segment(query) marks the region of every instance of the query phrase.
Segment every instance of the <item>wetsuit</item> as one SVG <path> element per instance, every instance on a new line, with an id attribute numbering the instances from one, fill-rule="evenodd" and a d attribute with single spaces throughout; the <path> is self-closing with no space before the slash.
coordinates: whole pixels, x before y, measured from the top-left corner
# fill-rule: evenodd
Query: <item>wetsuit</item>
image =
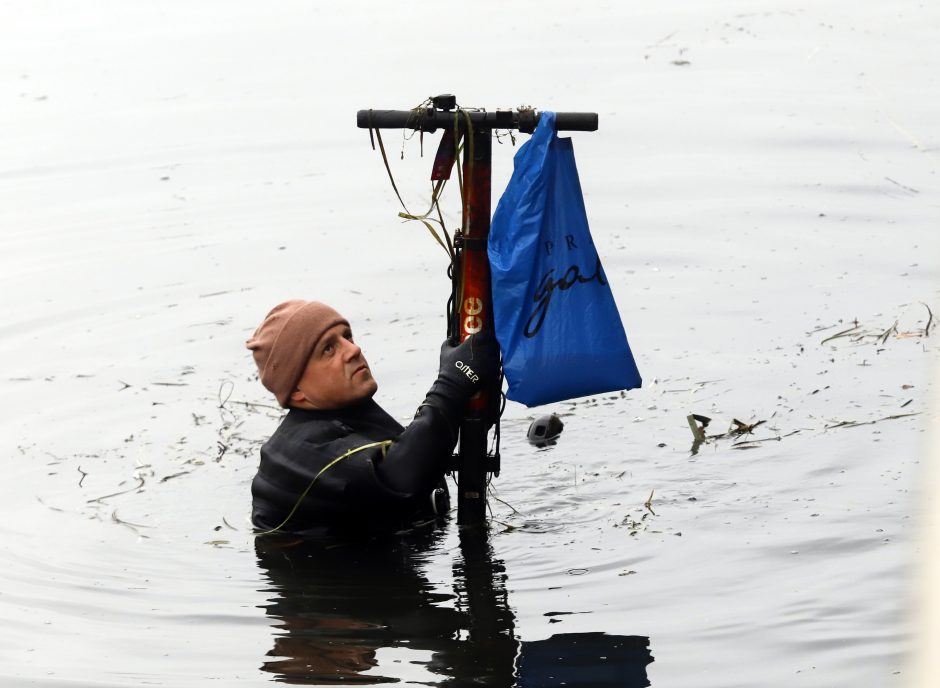
<path id="1" fill-rule="evenodd" d="M 500 362 L 496 340 L 475 335 L 457 346 L 442 345 L 440 373 L 410 425 L 405 429 L 371 399 L 337 410 L 291 409 L 270 439 L 262 446 L 260 467 L 252 483 L 253 508 L 252 521 L 258 529 L 311 534 L 329 534 L 336 530 L 398 530 L 447 511 L 448 501 L 443 477 L 456 442 L 461 412 L 467 401 L 482 385 L 494 383 Z"/>
<path id="2" fill-rule="evenodd" d="M 252 483 L 253 507 L 252 519 L 255 527 L 268 530 L 281 524 L 301 498 L 303 492 L 318 473 L 332 461 L 352 451 L 322 473 L 281 531 L 304 532 L 320 528 L 399 529 L 419 520 L 426 520 L 447 509 L 446 486 L 442 479 L 456 439 L 451 423 L 435 408 L 424 405 L 406 430 L 371 399 L 351 407 L 333 411 L 291 409 L 271 438 L 262 446 L 260 467 Z M 434 491 L 442 487 L 435 504 Z M 387 447 L 379 443 L 384 440 L 393 440 Z"/>

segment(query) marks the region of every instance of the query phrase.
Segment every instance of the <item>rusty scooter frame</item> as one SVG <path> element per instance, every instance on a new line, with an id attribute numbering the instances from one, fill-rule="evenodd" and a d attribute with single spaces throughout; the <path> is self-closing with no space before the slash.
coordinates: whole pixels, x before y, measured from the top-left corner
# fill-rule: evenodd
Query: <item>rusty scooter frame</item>
<path id="1" fill-rule="evenodd" d="M 464 181 L 462 230 L 454 233 L 455 258 L 453 269 L 453 306 L 448 318 L 448 336 L 454 341 L 462 341 L 474 333 L 485 330 L 493 332 L 493 316 L 487 244 L 491 214 L 492 130 L 516 130 L 531 134 L 539 122 L 539 114 L 531 109 L 486 111 L 458 109 L 455 95 L 441 95 L 431 99 L 431 106 L 407 110 L 360 110 L 357 114 L 357 127 L 369 129 L 409 129 L 422 132 L 444 131 L 432 173 L 432 181 L 448 177 L 460 138 L 464 139 L 462 168 Z M 487 473 L 499 474 L 499 453 L 487 454 L 487 434 L 499 416 L 501 391 L 496 384 L 489 389 L 480 390 L 468 403 L 460 425 L 458 450 L 451 468 L 457 473 L 458 526 L 470 526 L 485 522 Z M 581 131 L 597 131 L 598 113 L 580 112 L 560 112 L 555 115 L 558 130 Z"/>

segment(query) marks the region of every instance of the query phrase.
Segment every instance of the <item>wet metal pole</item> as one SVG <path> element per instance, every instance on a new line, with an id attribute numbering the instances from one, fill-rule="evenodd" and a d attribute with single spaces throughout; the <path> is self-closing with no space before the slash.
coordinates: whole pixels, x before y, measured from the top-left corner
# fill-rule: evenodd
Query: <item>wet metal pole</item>
<path id="1" fill-rule="evenodd" d="M 493 320 L 490 275 L 486 246 L 490 227 L 491 195 L 492 130 L 497 129 L 516 129 L 525 133 L 533 133 L 540 115 L 533 110 L 456 110 L 456 97 L 449 95 L 432 98 L 432 106 L 408 110 L 360 110 L 357 114 L 357 127 L 370 129 L 391 128 L 428 132 L 453 130 L 456 124 L 464 140 L 463 174 L 464 178 L 463 230 L 454 238 L 459 257 L 455 266 L 457 330 L 461 341 L 481 330 L 493 331 Z M 458 483 L 458 525 L 469 526 L 484 523 L 486 515 L 486 474 L 499 472 L 499 456 L 487 456 L 487 433 L 498 417 L 500 390 L 494 386 L 475 395 L 467 405 L 460 427 L 458 456 L 455 467 Z M 596 131 L 598 127 L 598 114 L 589 112 L 560 112 L 555 114 L 557 130 Z"/>

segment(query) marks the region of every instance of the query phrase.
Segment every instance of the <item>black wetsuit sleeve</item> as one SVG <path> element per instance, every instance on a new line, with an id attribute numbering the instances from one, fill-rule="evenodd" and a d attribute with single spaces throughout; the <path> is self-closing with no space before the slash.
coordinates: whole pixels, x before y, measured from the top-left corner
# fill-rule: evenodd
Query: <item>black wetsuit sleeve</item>
<path id="1" fill-rule="evenodd" d="M 452 451 L 456 443 L 456 430 L 451 422 L 439 409 L 422 404 L 412 422 L 388 448 L 384 458 L 375 462 L 378 479 L 391 490 L 412 496 L 429 494 L 444 475 Z"/>
<path id="2" fill-rule="evenodd" d="M 472 336 L 457 346 L 445 341 L 441 350 L 441 363 L 438 378 L 429 390 L 413 421 L 390 448 L 384 461 L 377 465 L 379 474 L 384 483 L 393 489 L 412 494 L 430 491 L 443 475 L 451 452 L 455 446 L 462 409 L 471 397 L 485 384 L 495 381 L 499 365 L 499 348 L 491 333 L 483 333 Z"/>

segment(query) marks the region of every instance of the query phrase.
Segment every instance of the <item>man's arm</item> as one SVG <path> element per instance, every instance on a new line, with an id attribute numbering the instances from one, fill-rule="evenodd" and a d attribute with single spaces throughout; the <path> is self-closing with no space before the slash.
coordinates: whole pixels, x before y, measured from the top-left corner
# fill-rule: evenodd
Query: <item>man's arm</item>
<path id="1" fill-rule="evenodd" d="M 429 493 L 443 476 L 447 462 L 456 443 L 462 411 L 469 400 L 477 391 L 493 382 L 499 370 L 499 349 L 494 337 L 487 332 L 471 336 L 456 347 L 445 341 L 441 349 L 439 374 L 411 423 L 387 450 L 384 459 L 375 463 L 379 479 L 392 490 L 409 495 L 420 495 Z"/>

